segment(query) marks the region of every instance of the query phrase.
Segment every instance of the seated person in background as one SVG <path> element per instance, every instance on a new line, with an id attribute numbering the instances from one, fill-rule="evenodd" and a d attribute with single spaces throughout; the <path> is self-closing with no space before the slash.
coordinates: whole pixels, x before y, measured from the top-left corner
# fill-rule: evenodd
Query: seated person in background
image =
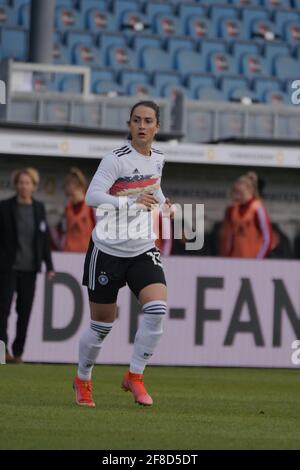
<path id="1" fill-rule="evenodd" d="M 232 188 L 232 204 L 226 209 L 225 216 L 220 232 L 219 245 L 219 252 L 220 256 L 230 257 L 251 258 L 256 258 L 261 259 L 267 257 L 272 247 L 272 230 L 270 220 L 267 211 L 262 202 L 259 196 L 258 189 L 258 176 L 253 172 L 248 172 L 237 179 Z"/>

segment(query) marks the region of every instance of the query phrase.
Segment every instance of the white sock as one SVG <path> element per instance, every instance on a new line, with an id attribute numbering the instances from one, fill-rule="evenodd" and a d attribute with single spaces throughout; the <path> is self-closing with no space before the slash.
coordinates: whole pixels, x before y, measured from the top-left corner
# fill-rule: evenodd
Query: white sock
<path id="1" fill-rule="evenodd" d="M 131 373 L 139 374 L 143 374 L 145 368 L 147 363 L 153 354 L 160 338 L 163 332 L 163 321 L 166 311 L 166 302 L 162 301 L 150 301 L 143 305 L 143 317 L 141 321 L 135 337 L 134 347 L 129 369 Z"/>
<path id="2" fill-rule="evenodd" d="M 79 346 L 79 363 L 77 375 L 82 380 L 90 380 L 91 378 L 92 369 L 95 363 L 102 346 L 103 341 L 110 331 L 112 329 L 113 323 L 107 323 L 95 321 L 91 320 L 89 329 L 84 332 L 80 339 Z"/>

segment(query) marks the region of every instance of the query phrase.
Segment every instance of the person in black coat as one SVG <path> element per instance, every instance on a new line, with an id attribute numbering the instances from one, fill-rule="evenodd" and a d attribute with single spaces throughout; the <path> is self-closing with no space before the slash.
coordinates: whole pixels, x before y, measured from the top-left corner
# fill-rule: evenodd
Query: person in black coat
<path id="1" fill-rule="evenodd" d="M 32 168 L 25 168 L 16 172 L 13 179 L 17 194 L 12 198 L 0 201 L 0 339 L 6 344 L 6 362 L 21 363 L 34 296 L 37 273 L 41 271 L 41 265 L 44 260 L 47 270 L 47 279 L 51 280 L 54 274 L 50 248 L 50 241 L 44 204 L 34 199 L 33 194 L 37 188 L 39 181 L 38 172 Z M 8 344 L 7 327 L 13 296 L 16 291 L 17 296 L 16 303 L 17 321 L 16 336 L 12 346 L 13 357 L 8 351 Z"/>

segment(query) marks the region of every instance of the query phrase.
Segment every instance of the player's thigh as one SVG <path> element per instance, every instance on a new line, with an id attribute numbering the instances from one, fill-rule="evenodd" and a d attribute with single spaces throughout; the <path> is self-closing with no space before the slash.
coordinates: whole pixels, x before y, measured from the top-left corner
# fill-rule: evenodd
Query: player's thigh
<path id="1" fill-rule="evenodd" d="M 146 302 L 153 300 L 166 300 L 167 294 L 166 281 L 160 257 L 160 251 L 154 248 L 134 259 L 127 269 L 126 274 L 126 282 L 139 301 L 143 304 Z"/>

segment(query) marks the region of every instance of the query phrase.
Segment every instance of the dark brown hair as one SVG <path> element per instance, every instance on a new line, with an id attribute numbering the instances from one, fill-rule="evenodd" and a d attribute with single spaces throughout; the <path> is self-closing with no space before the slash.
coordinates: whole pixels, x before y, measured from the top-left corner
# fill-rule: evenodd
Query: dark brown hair
<path id="1" fill-rule="evenodd" d="M 130 112 L 130 121 L 134 112 L 137 107 L 142 106 L 150 108 L 155 112 L 156 119 L 158 124 L 160 124 L 160 109 L 158 105 L 154 102 L 149 100 L 150 101 L 144 100 L 146 101 L 141 101 L 135 104 L 132 108 Z"/>

